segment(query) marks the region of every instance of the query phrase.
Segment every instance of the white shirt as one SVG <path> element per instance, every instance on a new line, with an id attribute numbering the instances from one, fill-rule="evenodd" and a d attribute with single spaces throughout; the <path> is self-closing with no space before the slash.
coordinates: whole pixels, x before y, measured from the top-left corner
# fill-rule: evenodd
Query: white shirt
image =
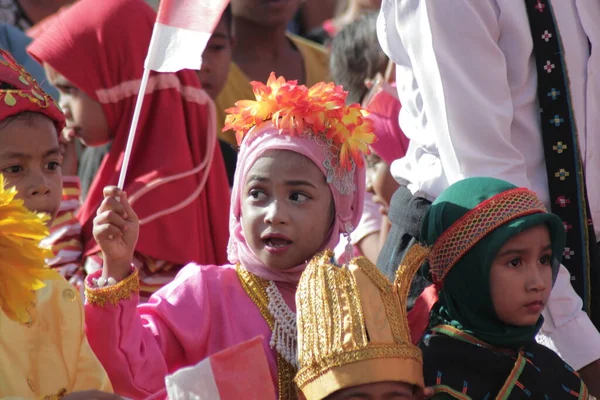
<path id="1" fill-rule="evenodd" d="M 524 0 L 383 0 L 378 26 L 378 36 L 383 49 L 396 64 L 396 83 L 402 107 L 399 119 L 401 128 L 411 141 L 406 156 L 392 164 L 392 174 L 414 194 L 432 200 L 451 184 L 468 177 L 491 176 L 534 190 L 550 210 L 550 203 L 541 134 L 539 108 L 537 98 L 537 78 L 531 33 Z M 571 92 L 571 101 L 583 159 L 587 175 L 589 203 L 597 234 L 600 239 L 600 185 L 596 182 L 600 168 L 600 155 L 596 154 L 600 148 L 600 55 L 600 2 L 595 0 L 551 0 L 564 48 Z M 585 313 L 581 312 L 581 301 L 570 285 L 568 272 L 563 267 L 553 290 L 545 315 L 543 343 L 553 348 L 577 370 L 600 357 L 600 336 Z M 590 57 L 588 39 L 595 50 Z"/>

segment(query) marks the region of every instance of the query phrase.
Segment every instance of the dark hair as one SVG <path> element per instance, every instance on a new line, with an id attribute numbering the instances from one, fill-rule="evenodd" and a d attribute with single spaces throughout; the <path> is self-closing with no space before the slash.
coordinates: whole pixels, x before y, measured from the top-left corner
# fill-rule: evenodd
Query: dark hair
<path id="1" fill-rule="evenodd" d="M 229 3 L 224 10 L 221 17 L 221 21 L 222 19 L 227 25 L 227 29 L 230 35 L 233 35 L 233 20 L 231 8 L 231 4 Z"/>
<path id="2" fill-rule="evenodd" d="M 387 63 L 387 58 L 379 44 L 376 31 L 377 13 L 370 13 L 344 27 L 334 38 L 331 43 L 330 70 L 332 78 L 337 85 L 342 85 L 348 93 L 347 103 L 359 103 L 368 92 L 364 83 L 365 79 L 373 78 L 377 72 L 383 72 Z"/>

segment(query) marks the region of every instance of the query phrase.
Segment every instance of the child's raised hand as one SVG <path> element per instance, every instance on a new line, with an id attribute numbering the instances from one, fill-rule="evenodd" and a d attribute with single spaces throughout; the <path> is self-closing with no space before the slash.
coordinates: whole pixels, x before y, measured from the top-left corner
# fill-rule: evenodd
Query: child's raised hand
<path id="1" fill-rule="evenodd" d="M 139 233 L 139 222 L 137 216 L 131 207 L 124 192 L 113 186 L 104 187 L 104 199 L 97 212 L 94 222 L 93 234 L 103 253 L 104 259 L 103 276 L 106 278 L 111 277 L 118 281 L 122 280 L 129 275 L 130 268 Z"/>

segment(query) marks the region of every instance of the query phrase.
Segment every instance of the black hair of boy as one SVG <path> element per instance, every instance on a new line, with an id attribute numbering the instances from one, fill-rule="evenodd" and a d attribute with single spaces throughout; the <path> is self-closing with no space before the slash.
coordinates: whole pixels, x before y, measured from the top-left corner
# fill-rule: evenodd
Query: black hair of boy
<path id="1" fill-rule="evenodd" d="M 387 58 L 379 44 L 376 31 L 377 13 L 371 13 L 344 27 L 335 37 L 331 43 L 330 68 L 331 76 L 336 85 L 342 85 L 348 93 L 347 103 L 360 103 L 368 91 L 364 80 L 373 78 L 377 72 L 383 72 L 387 64 Z"/>

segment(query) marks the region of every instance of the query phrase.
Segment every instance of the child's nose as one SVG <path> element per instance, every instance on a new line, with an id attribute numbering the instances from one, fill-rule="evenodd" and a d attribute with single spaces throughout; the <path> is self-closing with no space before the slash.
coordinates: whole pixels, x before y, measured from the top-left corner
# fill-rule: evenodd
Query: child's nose
<path id="1" fill-rule="evenodd" d="M 27 192 L 29 196 L 40 196 L 49 194 L 51 190 L 49 183 L 47 179 L 43 173 L 31 173 L 30 179 Z"/>
<path id="2" fill-rule="evenodd" d="M 268 206 L 265 215 L 264 222 L 268 224 L 278 224 L 287 223 L 287 214 L 284 209 L 286 207 L 278 201 L 274 200 Z"/>
<path id="3" fill-rule="evenodd" d="M 544 279 L 544 275 L 542 272 L 542 268 L 549 268 L 545 266 L 540 267 L 536 265 L 531 267 L 528 276 L 527 285 L 527 289 L 531 291 L 544 291 L 546 288 L 546 284 Z"/>
<path id="4" fill-rule="evenodd" d="M 64 98 L 62 95 L 59 100 L 59 105 L 62 110 L 64 114 L 66 119 L 68 120 L 72 119 L 72 115 L 69 104 L 68 103 Z"/>

